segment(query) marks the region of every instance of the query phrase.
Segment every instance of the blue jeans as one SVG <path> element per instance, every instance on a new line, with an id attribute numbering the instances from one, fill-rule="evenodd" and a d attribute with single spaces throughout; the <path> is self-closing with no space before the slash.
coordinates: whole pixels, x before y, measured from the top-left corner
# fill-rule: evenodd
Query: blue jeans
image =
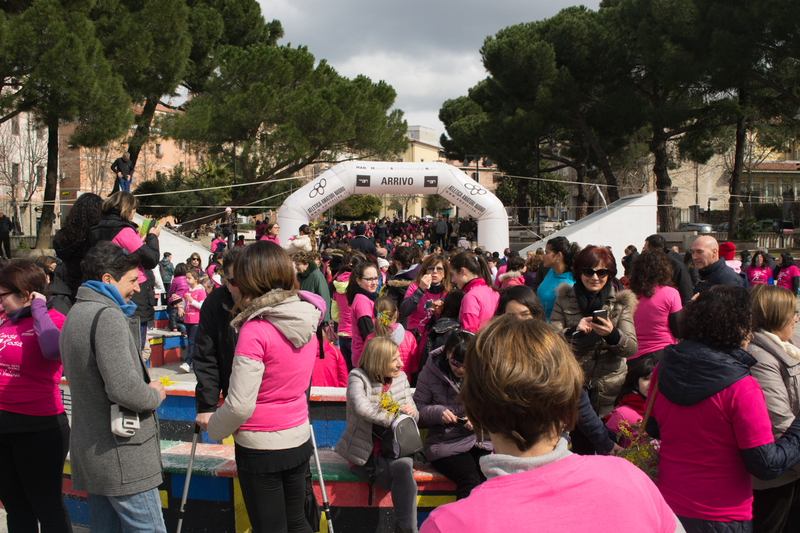
<path id="1" fill-rule="evenodd" d="M 100 533 L 116 533 L 120 531 L 124 533 L 152 532 L 159 533 L 166 533 L 158 490 L 156 487 L 148 491 L 131 495 L 116 497 L 88 494 L 89 519 L 90 531 Z"/>
<path id="2" fill-rule="evenodd" d="M 195 347 L 195 343 L 196 335 L 200 324 L 185 324 L 186 329 L 188 337 L 187 357 L 186 358 L 185 363 L 191 366 L 193 359 L 193 354 Z"/>

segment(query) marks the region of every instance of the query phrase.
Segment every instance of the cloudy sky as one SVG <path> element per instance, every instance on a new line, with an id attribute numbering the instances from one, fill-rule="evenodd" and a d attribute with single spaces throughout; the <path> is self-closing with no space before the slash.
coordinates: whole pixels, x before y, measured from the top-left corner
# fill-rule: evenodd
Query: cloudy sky
<path id="1" fill-rule="evenodd" d="M 318 60 L 323 58 L 341 74 L 351 78 L 363 73 L 374 81 L 384 80 L 394 87 L 398 95 L 394 106 L 403 110 L 409 125 L 421 125 L 435 128 L 438 136 L 444 132 L 444 126 L 438 119 L 438 111 L 445 100 L 467 94 L 467 90 L 486 76 L 478 54 L 485 38 L 510 25 L 552 17 L 562 8 L 579 3 L 573 0 L 412 0 L 404 2 L 390 2 L 383 0 L 259 0 L 266 20 L 279 19 L 286 35 L 280 44 L 305 45 Z M 582 4 L 592 9 L 598 9 L 599 1 L 591 0 Z"/>

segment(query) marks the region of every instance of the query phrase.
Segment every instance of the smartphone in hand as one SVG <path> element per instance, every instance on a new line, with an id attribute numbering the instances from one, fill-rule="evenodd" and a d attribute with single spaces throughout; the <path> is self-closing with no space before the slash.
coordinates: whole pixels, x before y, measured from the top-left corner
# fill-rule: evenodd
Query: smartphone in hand
<path id="1" fill-rule="evenodd" d="M 594 311 L 593 316 L 592 322 L 595 323 L 600 323 L 599 319 L 597 318 L 602 318 L 606 320 L 608 320 L 608 310 L 604 309 L 600 309 L 602 310 L 598 310 Z"/>

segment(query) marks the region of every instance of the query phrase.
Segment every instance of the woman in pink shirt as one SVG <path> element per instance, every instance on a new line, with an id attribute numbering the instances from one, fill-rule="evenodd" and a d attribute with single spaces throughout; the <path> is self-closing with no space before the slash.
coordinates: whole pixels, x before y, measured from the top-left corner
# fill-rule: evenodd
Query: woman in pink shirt
<path id="1" fill-rule="evenodd" d="M 65 316 L 50 308 L 47 277 L 42 269 L 31 260 L 17 260 L 0 271 L 0 303 L 6 312 L 0 327 L 0 499 L 7 512 L 8 531 L 38 531 L 37 520 L 44 532 L 72 532 L 70 518 L 63 503 L 61 491 L 64 463 L 69 447 L 70 429 L 58 386 L 62 373 L 59 338 Z"/>
<path id="2" fill-rule="evenodd" d="M 653 483 L 642 471 L 623 459 L 611 456 L 581 456 L 570 452 L 565 432 L 574 427 L 578 417 L 577 408 L 584 377 L 569 347 L 551 327 L 539 320 L 521 320 L 515 316 L 506 315 L 489 323 L 468 346 L 465 361 L 465 377 L 459 396 L 469 421 L 474 426 L 479 439 L 491 440 L 494 454 L 483 457 L 479 466 L 488 480 L 473 489 L 467 498 L 436 508 L 422 524 L 420 533 L 456 532 L 551 531 L 608 533 L 621 531 L 659 533 L 682 532 L 675 516 Z"/>
<path id="3" fill-rule="evenodd" d="M 648 397 L 654 403 L 646 428 L 650 436 L 661 439 L 657 484 L 662 495 L 679 518 L 687 532 L 726 531 L 751 531 L 753 493 L 751 476 L 764 480 L 777 478 L 800 461 L 800 419 L 795 419 L 781 437 L 775 440 L 762 389 L 750 373 L 750 367 L 756 364 L 756 359 L 746 351 L 751 334 L 753 312 L 747 291 L 742 287 L 717 285 L 701 292 L 684 314 L 681 327 L 686 340 L 666 347 L 661 360 L 654 370 Z"/>
<path id="4" fill-rule="evenodd" d="M 374 303 L 378 296 L 377 288 L 379 279 L 378 269 L 375 264 L 365 261 L 357 265 L 353 270 L 350 277 L 346 293 L 347 301 L 350 308 L 351 327 L 352 333 L 351 358 L 353 366 L 357 367 L 367 337 L 374 331 L 374 317 L 373 313 Z"/>
<path id="5" fill-rule="evenodd" d="M 635 355 L 628 358 L 628 368 L 633 367 L 637 358 L 647 354 L 659 355 L 665 346 L 675 343 L 680 336 L 679 328 L 682 311 L 682 305 L 678 291 L 673 286 L 673 271 L 667 255 L 660 250 L 645 250 L 634 261 L 631 268 L 630 289 L 636 296 L 638 301 L 633 317 L 638 347 Z"/>
<path id="6" fill-rule="evenodd" d="M 238 314 L 231 323 L 239 332 L 227 396 L 223 405 L 215 412 L 198 415 L 197 423 L 206 428 L 211 439 L 217 441 L 234 434 L 236 464 L 244 502 L 254 532 L 290 531 L 312 533 L 304 515 L 305 477 L 313 448 L 310 438 L 309 414 L 305 392 L 310 383 L 318 346 L 314 339 L 325 310 L 323 300 L 316 295 L 295 290 L 295 267 L 286 252 L 274 243 L 261 241 L 246 247 L 234 264 L 234 276 L 241 295 L 233 310 Z"/>
<path id="7" fill-rule="evenodd" d="M 751 264 L 745 271 L 745 273 L 751 286 L 759 284 L 769 284 L 773 277 L 772 272 L 766 262 L 764 252 L 760 250 L 753 255 Z"/>
<path id="8" fill-rule="evenodd" d="M 465 293 L 460 310 L 459 321 L 463 330 L 475 333 L 490 320 L 496 309 L 500 294 L 492 287 L 490 270 L 484 258 L 471 252 L 461 252 L 450 260 L 453 283 Z"/>
<path id="9" fill-rule="evenodd" d="M 775 281 L 775 285 L 790 290 L 795 296 L 798 292 L 798 285 L 800 285 L 800 271 L 794 262 L 792 255 L 789 253 L 782 253 L 777 260 L 775 268 L 773 271 L 773 277 Z"/>
<path id="10" fill-rule="evenodd" d="M 276 222 L 271 222 L 265 226 L 265 231 L 260 240 L 268 241 L 280 245 L 279 241 L 278 236 L 280 229 L 280 225 Z"/>
<path id="11" fill-rule="evenodd" d="M 186 328 L 188 339 L 187 356 L 185 362 L 179 366 L 182 371 L 187 373 L 191 371 L 197 331 L 199 326 L 199 317 L 202 304 L 207 295 L 205 288 L 199 283 L 200 279 L 195 270 L 189 270 L 186 275 L 186 280 L 189 288 L 184 295 L 184 324 Z"/>

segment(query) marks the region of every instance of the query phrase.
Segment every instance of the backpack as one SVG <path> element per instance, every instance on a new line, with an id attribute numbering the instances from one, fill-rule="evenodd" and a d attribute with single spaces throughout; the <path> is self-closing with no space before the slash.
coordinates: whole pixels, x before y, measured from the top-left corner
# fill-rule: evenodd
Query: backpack
<path id="1" fill-rule="evenodd" d="M 392 422 L 391 426 L 385 429 L 381 438 L 382 442 L 381 454 L 390 459 L 412 456 L 423 449 L 423 446 L 417 424 L 413 418 L 404 414 L 399 414 Z"/>

